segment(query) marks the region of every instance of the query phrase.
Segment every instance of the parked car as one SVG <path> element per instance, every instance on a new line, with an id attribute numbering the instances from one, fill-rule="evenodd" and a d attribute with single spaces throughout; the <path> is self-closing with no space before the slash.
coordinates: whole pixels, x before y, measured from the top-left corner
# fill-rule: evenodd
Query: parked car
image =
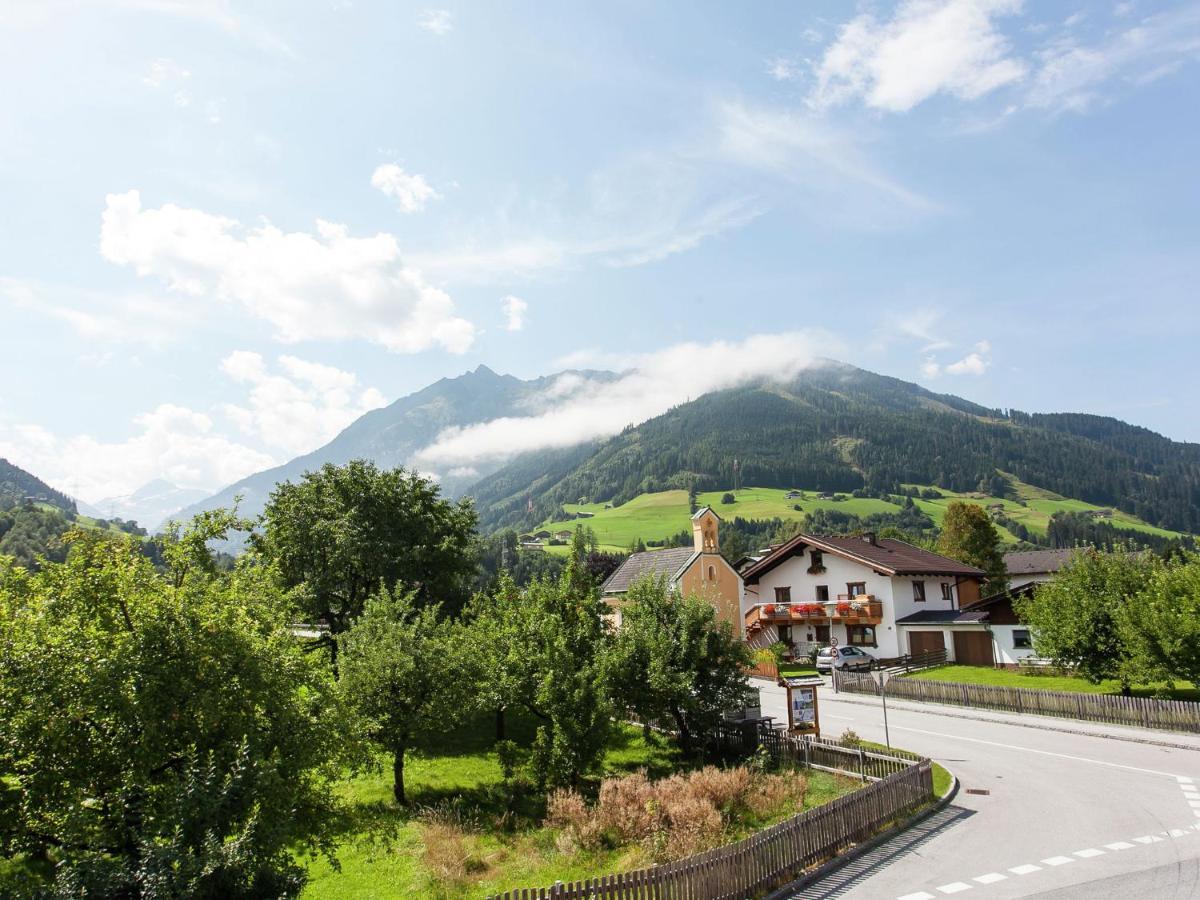
<path id="1" fill-rule="evenodd" d="M 848 670 L 869 671 L 875 666 L 876 658 L 856 647 L 848 646 L 835 648 L 827 647 L 820 649 L 817 655 L 815 665 L 818 672 L 823 673 L 829 673 L 834 668 L 844 671 Z"/>

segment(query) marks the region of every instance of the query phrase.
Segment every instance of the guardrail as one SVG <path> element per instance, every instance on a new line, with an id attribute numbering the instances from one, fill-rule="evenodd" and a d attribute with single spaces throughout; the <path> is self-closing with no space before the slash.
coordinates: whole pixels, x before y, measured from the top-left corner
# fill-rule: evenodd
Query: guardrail
<path id="1" fill-rule="evenodd" d="M 1045 691 L 1034 689 L 903 678 L 888 680 L 886 689 L 888 698 L 912 700 L 1024 714 L 1031 714 L 1173 731 L 1200 733 L 1200 703 L 1114 695 Z M 838 687 L 840 691 L 878 695 L 880 688 L 873 677 L 853 673 L 839 673 Z"/>
<path id="2" fill-rule="evenodd" d="M 670 863 L 629 872 L 534 889 L 522 889 L 493 895 L 488 900 L 631 900 L 650 897 L 665 900 L 737 900 L 779 887 L 933 800 L 932 763 L 921 759 L 855 792 L 798 815 L 735 843 Z"/>

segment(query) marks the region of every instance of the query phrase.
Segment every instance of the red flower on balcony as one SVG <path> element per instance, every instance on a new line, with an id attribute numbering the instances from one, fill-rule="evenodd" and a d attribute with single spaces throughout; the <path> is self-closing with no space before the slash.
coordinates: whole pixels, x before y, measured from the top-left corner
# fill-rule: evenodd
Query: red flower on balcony
<path id="1" fill-rule="evenodd" d="M 800 616 L 804 614 L 804 606 L 800 604 L 795 604 L 790 607 L 790 613 L 795 616 Z"/>
<path id="2" fill-rule="evenodd" d="M 846 617 L 851 615 L 853 611 L 851 604 L 847 603 L 837 603 L 837 614 L 841 617 Z"/>
<path id="3" fill-rule="evenodd" d="M 775 604 L 765 604 L 763 607 L 764 614 L 769 615 L 773 615 L 776 609 Z"/>

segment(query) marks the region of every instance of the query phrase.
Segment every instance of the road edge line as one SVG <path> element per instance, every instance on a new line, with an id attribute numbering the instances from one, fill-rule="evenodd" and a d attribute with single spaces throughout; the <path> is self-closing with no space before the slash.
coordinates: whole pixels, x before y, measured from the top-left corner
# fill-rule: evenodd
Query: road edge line
<path id="1" fill-rule="evenodd" d="M 768 894 L 765 900 L 782 900 L 829 875 L 901 834 L 920 822 L 945 808 L 955 797 L 959 791 L 960 783 L 955 773 L 947 770 L 951 776 L 951 783 L 946 793 L 937 799 L 932 804 L 905 820 L 842 853 L 786 885 Z"/>
<path id="2" fill-rule="evenodd" d="M 1045 716 L 1033 716 L 1032 721 L 1015 721 L 985 716 L 969 715 L 947 711 L 955 709 L 972 710 L 977 708 L 952 704 L 924 703 L 907 699 L 902 702 L 910 705 L 896 705 L 894 709 L 971 721 L 975 721 L 1070 734 L 1076 736 L 1093 737 L 1168 748 L 1200 752 L 1200 747 L 1171 741 L 1052 726 L 1041 722 L 1052 722 L 1059 717 Z M 868 700 L 848 699 L 846 694 L 839 693 L 836 701 L 857 705 L 870 706 L 878 708 L 878 704 Z M 1087 720 L 1067 719 L 1067 721 L 1089 724 Z"/>

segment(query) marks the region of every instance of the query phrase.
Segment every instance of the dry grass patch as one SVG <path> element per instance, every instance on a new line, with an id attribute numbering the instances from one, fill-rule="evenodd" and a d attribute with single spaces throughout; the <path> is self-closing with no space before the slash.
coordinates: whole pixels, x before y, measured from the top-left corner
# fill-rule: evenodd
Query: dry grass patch
<path id="1" fill-rule="evenodd" d="M 651 861 L 660 862 L 677 859 L 715 847 L 731 839 L 731 832 L 745 826 L 753 826 L 802 809 L 808 781 L 800 774 L 764 774 L 745 768 L 720 769 L 712 766 L 652 782 L 643 772 L 602 781 L 597 801 L 591 805 L 579 794 L 570 790 L 557 790 L 548 797 L 546 825 L 560 830 L 555 844 L 562 853 L 639 845 Z"/>

